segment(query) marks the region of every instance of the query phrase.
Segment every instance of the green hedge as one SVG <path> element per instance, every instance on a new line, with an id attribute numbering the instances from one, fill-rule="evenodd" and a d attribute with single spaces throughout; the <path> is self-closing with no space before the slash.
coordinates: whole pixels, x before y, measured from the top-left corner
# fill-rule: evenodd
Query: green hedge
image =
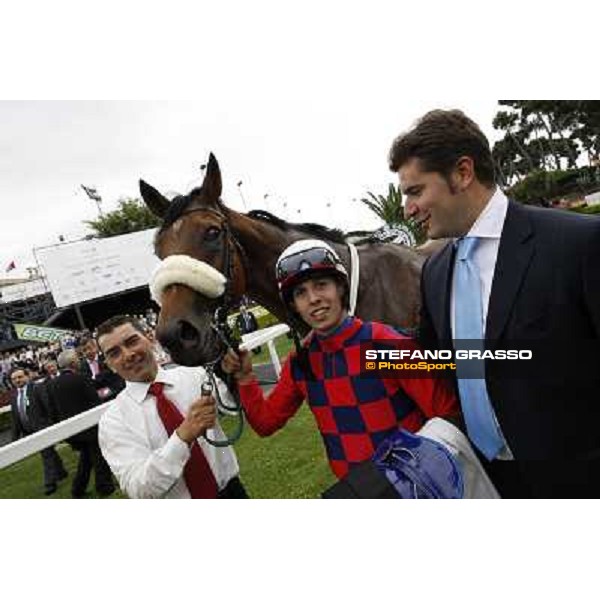
<path id="1" fill-rule="evenodd" d="M 596 204 L 596 205 L 576 207 L 569 209 L 575 212 L 585 214 L 600 215 L 600 204 Z"/>
<path id="2" fill-rule="evenodd" d="M 597 189 L 600 185 L 600 169 L 593 167 L 581 167 L 577 169 L 547 171 L 539 170 L 533 171 L 522 180 L 510 188 L 506 192 L 509 197 L 526 204 L 537 204 L 545 200 L 551 200 L 555 198 L 577 194 L 584 195 Z"/>

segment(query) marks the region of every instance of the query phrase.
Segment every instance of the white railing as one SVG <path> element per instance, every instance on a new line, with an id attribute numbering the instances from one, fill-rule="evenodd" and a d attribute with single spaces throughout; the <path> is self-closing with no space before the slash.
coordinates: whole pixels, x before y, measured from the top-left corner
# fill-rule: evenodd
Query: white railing
<path id="1" fill-rule="evenodd" d="M 6 467 L 59 442 L 98 424 L 100 418 L 111 402 L 108 402 L 85 412 L 43 429 L 0 448 L 0 469 Z"/>
<path id="2" fill-rule="evenodd" d="M 42 450 L 98 424 L 103 413 L 109 407 L 110 401 L 90 410 L 60 422 L 0 448 L 0 469 L 6 467 Z M 287 333 L 289 329 L 287 325 L 280 324 L 275 326 L 247 334 L 242 338 L 243 342 L 239 347 L 250 350 L 263 344 L 267 344 L 272 362 L 278 378 L 281 370 L 279 359 L 275 350 L 274 339 Z M 10 406 L 1 408 L 2 412 L 10 411 Z"/>
<path id="3" fill-rule="evenodd" d="M 242 343 L 239 348 L 250 350 L 266 343 L 269 351 L 270 358 L 278 379 L 281 372 L 281 366 L 278 355 L 275 348 L 274 340 L 278 337 L 286 334 L 290 330 L 288 326 L 284 324 L 279 324 L 271 327 L 242 335 Z"/>

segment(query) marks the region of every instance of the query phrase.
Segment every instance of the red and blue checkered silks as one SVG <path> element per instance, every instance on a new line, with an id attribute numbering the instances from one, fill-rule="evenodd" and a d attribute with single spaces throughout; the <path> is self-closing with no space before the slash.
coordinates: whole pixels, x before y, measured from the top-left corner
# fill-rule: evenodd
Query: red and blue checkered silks
<path id="1" fill-rule="evenodd" d="M 449 385 L 443 379 L 375 378 L 361 377 L 360 343 L 375 340 L 407 339 L 388 326 L 375 322 L 364 322 L 355 317 L 349 317 L 338 329 L 326 338 L 312 333 L 304 344 L 308 349 L 314 380 L 308 380 L 294 353 L 290 354 L 283 368 L 280 380 L 266 399 L 255 379 L 240 386 L 240 397 L 250 425 L 260 436 L 268 436 L 283 426 L 297 411 L 306 397 L 323 439 L 331 468 L 338 478 L 345 476 L 352 464 L 370 459 L 378 445 L 400 426 L 411 432 L 417 431 L 428 418 L 458 414 L 458 403 Z"/>

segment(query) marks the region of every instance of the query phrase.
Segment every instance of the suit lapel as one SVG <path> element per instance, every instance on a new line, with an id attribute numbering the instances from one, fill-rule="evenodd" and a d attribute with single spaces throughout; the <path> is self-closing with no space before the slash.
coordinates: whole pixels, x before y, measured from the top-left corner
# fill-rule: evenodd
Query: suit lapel
<path id="1" fill-rule="evenodd" d="M 501 336 L 534 253 L 534 238 L 531 224 L 525 209 L 513 201 L 509 201 L 507 213 L 501 236 L 491 290 L 486 325 L 486 340 L 497 340 Z"/>
<path id="2" fill-rule="evenodd" d="M 429 299 L 429 305 L 431 308 L 431 317 L 433 321 L 435 329 L 438 333 L 440 339 L 445 340 L 451 340 L 450 319 L 450 299 L 452 275 L 453 271 L 455 250 L 453 243 L 449 243 L 442 249 L 438 260 L 431 265 L 428 277 L 431 284 L 431 288 L 432 292 Z"/>

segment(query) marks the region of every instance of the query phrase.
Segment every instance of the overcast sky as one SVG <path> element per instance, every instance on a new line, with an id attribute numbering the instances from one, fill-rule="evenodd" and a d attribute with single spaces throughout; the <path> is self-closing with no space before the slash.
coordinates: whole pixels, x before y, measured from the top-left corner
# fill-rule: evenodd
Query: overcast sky
<path id="1" fill-rule="evenodd" d="M 523 57 L 528 51 L 525 43 L 494 45 L 491 28 L 472 26 L 474 19 L 487 17 L 487 8 L 465 2 L 441 3 L 434 10 L 424 1 L 407 8 L 401 3 L 320 2 L 284 3 L 267 1 L 171 2 L 167 13 L 157 4 L 106 1 L 95 5 L 60 1 L 36 4 L 34 20 L 28 3 L 15 4 L 3 25 L 0 46 L 4 56 L 0 108 L 0 187 L 1 219 L 0 275 L 12 259 L 20 270 L 33 263 L 31 248 L 57 243 L 60 234 L 70 241 L 90 232 L 82 221 L 97 217 L 97 205 L 86 197 L 79 184 L 98 188 L 105 212 L 115 208 L 120 197 L 138 196 L 138 178 L 143 178 L 163 192 L 186 192 L 201 182 L 199 168 L 212 150 L 220 162 L 224 184 L 224 201 L 231 207 L 244 210 L 237 183 L 240 179 L 248 208 L 265 208 L 289 220 L 316 221 L 348 229 L 376 227 L 379 221 L 360 203 L 351 201 L 371 191 L 383 194 L 394 177 L 387 169 L 386 156 L 392 139 L 426 111 L 436 107 L 462 107 L 492 139 L 496 136 L 491 125 L 499 97 L 532 97 L 531 84 L 543 95 L 564 61 L 572 74 L 576 67 L 565 53 L 538 63 L 534 74 Z M 510 30 L 512 36 L 527 32 L 527 42 L 538 44 L 526 25 L 524 3 L 507 0 L 504 13 L 494 15 L 494 30 Z M 185 100 L 153 101 L 140 98 L 181 98 Z M 520 20 L 511 19 L 511 7 L 519 10 Z"/>
<path id="2" fill-rule="evenodd" d="M 83 221 L 97 217 L 97 205 L 85 195 L 79 184 L 96 187 L 103 199 L 102 207 L 105 212 L 115 208 L 120 197 L 139 197 L 138 181 L 141 177 L 163 192 L 187 192 L 202 181 L 200 167 L 212 150 L 220 163 L 224 184 L 223 198 L 230 207 L 244 211 L 242 194 L 248 208 L 265 208 L 289 220 L 315 221 L 350 229 L 376 227 L 379 221 L 363 206 L 352 199 L 363 197 L 368 190 L 383 194 L 394 176 L 387 168 L 386 155 L 392 139 L 422 113 L 437 106 L 460 106 L 477 120 L 488 134 L 492 134 L 491 121 L 497 109 L 496 100 L 453 102 L 410 101 L 375 94 L 369 103 L 340 95 L 312 98 L 311 94 L 287 100 L 283 107 L 275 100 L 242 101 L 231 87 L 215 99 L 204 98 L 194 102 L 118 101 L 7 101 L 0 103 L 0 197 L 2 201 L 2 245 L 0 255 L 2 272 L 13 259 L 20 270 L 32 263 L 31 248 L 57 243 L 60 234 L 70 241 L 90 232 Z"/>

